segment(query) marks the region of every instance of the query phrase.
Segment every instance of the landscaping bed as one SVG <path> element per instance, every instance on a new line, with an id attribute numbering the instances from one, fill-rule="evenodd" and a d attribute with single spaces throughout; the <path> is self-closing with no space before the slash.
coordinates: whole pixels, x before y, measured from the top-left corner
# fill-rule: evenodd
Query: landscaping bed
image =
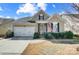
<path id="1" fill-rule="evenodd" d="M 46 41 L 35 43 L 30 43 L 27 48 L 23 51 L 22 55 L 79 55 L 79 50 L 78 52 L 79 44 L 63 44 L 51 43 L 50 41 L 44 40 Z"/>

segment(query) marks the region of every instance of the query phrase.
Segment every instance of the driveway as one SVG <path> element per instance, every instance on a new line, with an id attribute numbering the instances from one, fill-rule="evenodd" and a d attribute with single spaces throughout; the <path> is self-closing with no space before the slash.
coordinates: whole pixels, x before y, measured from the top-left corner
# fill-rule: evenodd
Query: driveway
<path id="1" fill-rule="evenodd" d="M 3 39 L 4 40 L 0 40 L 0 54 L 3 55 L 10 55 L 13 54 L 11 55 L 21 54 L 28 45 L 30 41 L 31 40 L 15 40 Z"/>
<path id="2" fill-rule="evenodd" d="M 31 43 L 37 43 L 42 41 L 44 40 L 38 40 L 40 39 L 36 40 L 30 40 L 32 39 L 28 40 L 24 40 L 22 37 L 18 39 L 16 37 L 16 40 L 11 40 L 14 38 L 10 39 L 12 38 L 8 39 L 1 39 L 0 42 L 0 55 L 19 55 L 26 49 L 30 42 Z M 27 38 L 26 37 L 26 39 L 27 39 Z"/>

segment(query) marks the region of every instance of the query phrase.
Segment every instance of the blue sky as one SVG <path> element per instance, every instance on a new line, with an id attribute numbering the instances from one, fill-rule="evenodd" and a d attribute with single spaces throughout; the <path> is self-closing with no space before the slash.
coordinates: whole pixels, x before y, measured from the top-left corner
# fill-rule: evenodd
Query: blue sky
<path id="1" fill-rule="evenodd" d="M 40 3 L 0 3 L 0 17 L 13 18 L 20 18 L 24 17 L 33 16 L 37 11 L 38 13 L 38 10 L 42 9 L 43 10 L 50 15 L 55 14 L 63 14 L 64 13 L 65 15 L 66 11 L 73 13 L 77 13 L 73 7 L 72 8 L 72 4 L 68 3 L 46 3 L 48 4 Z"/>

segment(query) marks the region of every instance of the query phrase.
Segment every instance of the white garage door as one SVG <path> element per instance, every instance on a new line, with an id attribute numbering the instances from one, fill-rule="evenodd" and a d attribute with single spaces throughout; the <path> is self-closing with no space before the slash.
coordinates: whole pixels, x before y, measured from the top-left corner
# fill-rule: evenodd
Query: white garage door
<path id="1" fill-rule="evenodd" d="M 33 36 L 33 35 L 35 31 L 35 27 L 14 27 L 14 35 L 17 36 Z"/>

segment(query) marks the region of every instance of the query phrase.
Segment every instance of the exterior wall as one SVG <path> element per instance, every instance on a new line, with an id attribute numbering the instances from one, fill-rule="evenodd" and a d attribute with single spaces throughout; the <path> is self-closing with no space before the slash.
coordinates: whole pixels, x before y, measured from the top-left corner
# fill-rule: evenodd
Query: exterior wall
<path id="1" fill-rule="evenodd" d="M 36 24 L 35 27 L 35 32 L 38 32 L 38 24 Z"/>
<path id="2" fill-rule="evenodd" d="M 58 23 L 60 24 L 59 27 L 60 27 L 59 30 L 60 32 L 64 32 L 64 23 L 62 22 Z"/>

